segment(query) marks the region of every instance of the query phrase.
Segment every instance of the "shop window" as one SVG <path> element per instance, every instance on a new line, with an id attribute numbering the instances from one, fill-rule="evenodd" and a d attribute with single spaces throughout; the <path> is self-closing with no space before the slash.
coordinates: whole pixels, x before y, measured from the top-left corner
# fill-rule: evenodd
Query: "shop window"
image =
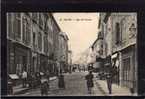
<path id="1" fill-rule="evenodd" d="M 128 85 L 130 82 L 130 73 L 129 75 L 130 69 L 130 65 L 131 65 L 130 61 L 130 57 L 123 59 L 123 77 L 124 85 L 128 87 Z"/>

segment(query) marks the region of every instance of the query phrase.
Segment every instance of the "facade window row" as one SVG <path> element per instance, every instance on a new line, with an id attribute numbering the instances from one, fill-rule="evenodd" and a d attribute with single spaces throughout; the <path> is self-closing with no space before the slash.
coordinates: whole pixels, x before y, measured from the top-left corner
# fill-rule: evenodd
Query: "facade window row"
<path id="1" fill-rule="evenodd" d="M 136 24 L 137 26 L 137 14 L 135 13 L 111 13 L 110 15 L 107 13 L 100 13 L 100 23 L 99 28 L 103 36 L 103 51 L 104 55 L 106 58 L 107 60 L 107 57 L 111 57 L 111 58 L 110 62 L 114 63 L 116 67 L 116 71 L 118 71 L 117 75 L 112 79 L 114 79 L 113 82 L 119 84 L 117 85 L 125 86 L 135 91 L 137 91 L 137 74 L 136 70 L 137 66 L 136 64 L 137 60 L 136 39 L 137 29 Z M 104 65 L 105 67 L 105 64 Z M 104 69 L 105 71 L 105 68 Z"/>
<path id="2" fill-rule="evenodd" d="M 59 45 L 58 39 L 57 41 L 56 39 L 58 38 L 60 30 L 59 27 L 55 28 L 57 30 L 53 30 L 55 26 L 58 24 L 52 21 L 56 21 L 55 20 L 52 15 L 53 14 L 45 13 L 7 13 L 7 33 L 8 47 L 7 51 L 8 55 L 7 59 L 8 63 L 8 70 L 10 74 L 15 74 L 19 75 L 19 73 L 21 73 L 23 69 L 27 71 L 28 72 L 44 72 L 45 70 L 53 68 L 52 73 L 56 72 L 56 66 L 53 65 L 52 67 L 48 67 L 49 65 L 47 64 L 52 64 L 54 60 L 58 53 L 56 53 L 58 49 L 56 47 L 54 50 L 54 47 Z"/>

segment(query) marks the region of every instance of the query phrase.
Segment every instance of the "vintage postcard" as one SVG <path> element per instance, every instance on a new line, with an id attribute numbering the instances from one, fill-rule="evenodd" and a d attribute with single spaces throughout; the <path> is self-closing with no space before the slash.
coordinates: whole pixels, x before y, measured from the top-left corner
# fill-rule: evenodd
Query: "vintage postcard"
<path id="1" fill-rule="evenodd" d="M 9 96 L 137 96 L 138 90 L 138 72 L 137 49 L 137 36 L 138 34 L 137 13 L 135 12 L 72 12 L 28 12 L 6 12 L 7 27 L 7 75 L 8 73 L 7 82 L 8 87 L 7 94 Z"/>

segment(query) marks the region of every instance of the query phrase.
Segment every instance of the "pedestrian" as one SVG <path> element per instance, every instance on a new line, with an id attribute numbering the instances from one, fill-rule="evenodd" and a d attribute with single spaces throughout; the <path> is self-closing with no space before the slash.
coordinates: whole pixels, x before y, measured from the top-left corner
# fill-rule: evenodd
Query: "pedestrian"
<path id="1" fill-rule="evenodd" d="M 28 73 L 28 77 L 27 81 L 28 79 L 28 84 L 29 88 L 32 88 L 32 80 L 31 82 L 32 78 L 32 73 L 30 73 L 32 72 Z"/>
<path id="2" fill-rule="evenodd" d="M 87 86 L 89 95 L 90 94 L 92 93 L 92 89 L 94 86 L 93 80 L 94 76 L 93 77 L 92 71 L 89 71 L 89 75 L 88 73 L 85 77 L 86 81 L 87 79 Z"/>
<path id="3" fill-rule="evenodd" d="M 107 73 L 107 85 L 109 93 L 110 94 L 112 94 L 112 74 L 111 73 Z"/>
<path id="4" fill-rule="evenodd" d="M 36 78 L 36 86 L 39 86 L 41 83 L 41 76 L 39 72 L 36 72 L 35 76 Z"/>
<path id="5" fill-rule="evenodd" d="M 22 75 L 22 79 L 23 87 L 26 87 L 27 81 L 27 72 L 24 70 L 23 69 Z"/>
<path id="6" fill-rule="evenodd" d="M 65 85 L 64 76 L 61 72 L 60 75 L 58 77 L 58 87 L 61 89 L 65 89 Z"/>
<path id="7" fill-rule="evenodd" d="M 49 70 L 47 70 L 46 72 L 46 76 L 48 85 L 47 87 L 49 91 L 49 87 L 50 75 Z"/>
<path id="8" fill-rule="evenodd" d="M 41 81 L 41 95 L 43 96 L 44 95 L 48 95 L 48 87 L 47 89 L 48 85 L 48 83 L 45 79 L 44 81 Z"/>

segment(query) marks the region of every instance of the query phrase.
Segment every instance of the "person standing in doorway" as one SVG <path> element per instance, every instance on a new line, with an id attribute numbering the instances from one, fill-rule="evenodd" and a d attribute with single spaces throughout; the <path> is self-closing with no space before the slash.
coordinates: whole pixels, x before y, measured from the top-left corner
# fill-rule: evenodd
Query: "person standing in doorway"
<path id="1" fill-rule="evenodd" d="M 27 72 L 24 70 L 23 69 L 22 76 L 23 87 L 26 87 L 27 81 Z"/>
<path id="2" fill-rule="evenodd" d="M 92 89 L 94 86 L 93 80 L 94 76 L 93 77 L 92 71 L 89 71 L 89 74 L 86 75 L 85 78 L 87 81 L 87 86 L 89 95 L 90 94 L 92 94 Z"/>

